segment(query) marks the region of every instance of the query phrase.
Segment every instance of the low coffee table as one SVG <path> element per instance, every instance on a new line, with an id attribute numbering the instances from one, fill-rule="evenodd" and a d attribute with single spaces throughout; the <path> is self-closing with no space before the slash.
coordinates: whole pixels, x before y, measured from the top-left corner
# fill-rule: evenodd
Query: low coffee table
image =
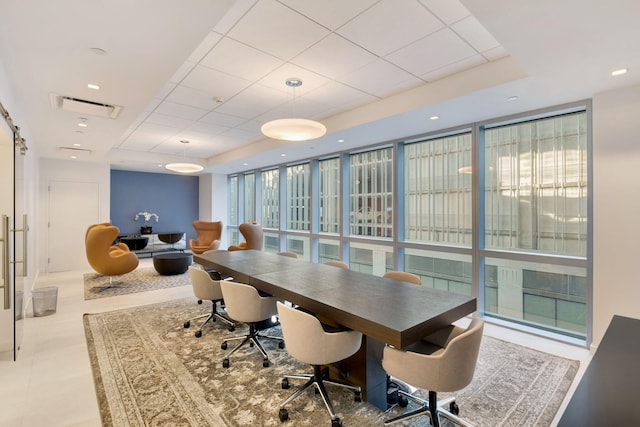
<path id="1" fill-rule="evenodd" d="M 156 271 L 162 275 L 176 275 L 185 273 L 193 262 L 193 256 L 189 253 L 164 253 L 153 256 L 153 264 Z"/>

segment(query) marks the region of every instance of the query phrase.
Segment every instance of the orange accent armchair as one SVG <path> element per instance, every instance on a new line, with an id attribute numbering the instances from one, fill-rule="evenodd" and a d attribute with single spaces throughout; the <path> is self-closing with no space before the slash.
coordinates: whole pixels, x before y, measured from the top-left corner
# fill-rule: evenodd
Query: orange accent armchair
<path id="1" fill-rule="evenodd" d="M 117 276 L 131 272 L 138 266 L 139 260 L 136 254 L 130 251 L 127 245 L 123 243 L 113 244 L 119 233 L 119 228 L 109 223 L 93 224 L 88 227 L 85 238 L 86 253 L 87 259 L 92 268 L 98 273 L 110 277 L 109 287 L 113 286 L 113 276 Z"/>
<path id="2" fill-rule="evenodd" d="M 245 250 L 250 249 L 262 250 L 264 237 L 262 228 L 259 224 L 253 223 L 244 223 L 239 226 L 239 230 L 244 237 L 245 241 L 236 246 L 234 245 L 228 247 L 229 251 Z"/>
<path id="3" fill-rule="evenodd" d="M 197 239 L 189 239 L 189 246 L 192 252 L 196 254 L 201 254 L 209 250 L 213 250 L 219 248 L 223 225 L 222 221 L 212 222 L 196 220 L 191 223 L 197 234 Z"/>

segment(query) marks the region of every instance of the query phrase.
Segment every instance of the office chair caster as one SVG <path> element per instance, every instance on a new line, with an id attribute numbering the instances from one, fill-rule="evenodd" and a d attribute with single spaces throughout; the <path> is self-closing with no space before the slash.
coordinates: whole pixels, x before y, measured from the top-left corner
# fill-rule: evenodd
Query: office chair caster
<path id="1" fill-rule="evenodd" d="M 457 416 L 458 414 L 459 416 L 459 406 L 455 403 L 457 402 L 451 402 L 449 406 L 449 409 L 451 413 Z"/>
<path id="2" fill-rule="evenodd" d="M 283 378 L 281 382 L 281 388 L 284 389 L 289 389 L 290 387 L 290 386 L 289 382 L 287 378 Z"/>
<path id="3" fill-rule="evenodd" d="M 406 396 L 402 395 L 398 395 L 397 402 L 398 405 L 403 408 L 408 406 L 408 399 Z"/>
<path id="4" fill-rule="evenodd" d="M 269 367 L 270 365 L 270 363 L 268 359 L 264 359 L 263 362 L 263 367 Z"/>
<path id="5" fill-rule="evenodd" d="M 280 349 L 284 349 L 285 348 L 285 344 L 284 341 L 280 341 L 278 344 L 278 348 Z"/>
<path id="6" fill-rule="evenodd" d="M 198 299 L 197 303 L 200 304 L 202 304 L 202 300 L 200 299 Z"/>
<path id="7" fill-rule="evenodd" d="M 362 396 L 360 391 L 356 391 L 354 394 L 354 401 L 357 402 L 362 402 Z"/>
<path id="8" fill-rule="evenodd" d="M 289 418 L 288 414 L 288 410 L 284 408 L 280 408 L 279 413 L 279 418 L 281 422 L 284 422 L 288 420 Z"/>
<path id="9" fill-rule="evenodd" d="M 236 326 L 232 325 L 228 327 L 228 330 L 231 332 L 235 331 L 235 327 Z"/>
<path id="10" fill-rule="evenodd" d="M 185 327 L 183 328 L 189 328 L 190 326 L 190 321 L 186 321 L 183 326 Z"/>
<path id="11" fill-rule="evenodd" d="M 223 343 L 222 341 L 221 348 L 222 350 L 226 350 L 228 346 L 227 342 L 225 340 Z"/>
<path id="12" fill-rule="evenodd" d="M 196 334 L 194 334 L 196 338 L 200 338 L 202 335 L 202 331 L 199 330 L 194 333 Z"/>
<path id="13" fill-rule="evenodd" d="M 336 418 L 332 420 L 332 427 L 342 427 L 343 425 L 342 420 L 340 418 Z"/>
<path id="14" fill-rule="evenodd" d="M 223 360 L 223 365 L 222 363 L 223 368 L 228 368 L 230 365 L 229 358 L 228 360 L 227 358 Z"/>

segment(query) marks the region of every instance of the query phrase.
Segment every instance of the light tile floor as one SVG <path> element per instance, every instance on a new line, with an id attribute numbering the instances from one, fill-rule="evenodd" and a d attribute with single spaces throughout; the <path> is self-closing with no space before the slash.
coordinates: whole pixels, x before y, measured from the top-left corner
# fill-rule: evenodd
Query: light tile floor
<path id="1" fill-rule="evenodd" d="M 25 318 L 24 335 L 17 362 L 0 360 L 0 426 L 24 427 L 49 426 L 101 426 L 85 338 L 82 317 L 83 313 L 95 313 L 194 296 L 189 286 L 85 301 L 83 293 L 83 273 L 89 271 L 74 271 L 44 275 L 38 279 L 36 287 L 58 286 L 57 312 L 51 316 Z M 586 349 L 522 333 L 494 325 L 486 325 L 485 334 L 565 357 L 581 360 L 580 377 L 590 357 Z M 141 266 L 151 266 L 149 259 L 142 259 Z M 569 396 L 577 384 L 577 378 L 570 391 Z M 566 399 L 559 413 L 560 415 L 566 404 Z"/>

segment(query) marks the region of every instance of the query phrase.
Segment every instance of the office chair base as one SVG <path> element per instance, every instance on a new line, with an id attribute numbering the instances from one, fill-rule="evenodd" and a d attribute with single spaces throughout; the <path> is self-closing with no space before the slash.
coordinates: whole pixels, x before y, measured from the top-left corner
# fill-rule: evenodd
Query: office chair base
<path id="1" fill-rule="evenodd" d="M 183 324 L 184 328 L 189 328 L 192 321 L 205 317 L 207 319 L 202 323 L 201 323 L 198 329 L 195 333 L 195 336 L 199 338 L 202 336 L 202 331 L 206 324 L 210 322 L 214 322 L 219 319 L 228 326 L 229 331 L 235 331 L 235 323 L 227 318 L 217 311 L 217 301 L 212 301 L 212 311 L 208 314 L 201 315 L 193 318 L 187 321 Z"/>
<path id="2" fill-rule="evenodd" d="M 229 338 L 222 342 L 221 349 L 226 350 L 228 347 L 228 342 L 231 341 L 241 340 L 242 341 L 229 352 L 225 356 L 223 360 L 223 367 L 227 369 L 230 365 L 229 356 L 230 356 L 243 346 L 248 343 L 250 347 L 256 347 L 263 357 L 263 367 L 268 367 L 270 364 L 266 351 L 259 339 L 266 339 L 278 341 L 278 346 L 280 349 L 284 348 L 284 342 L 282 338 L 278 337 L 260 334 L 255 324 L 249 324 L 249 333 L 245 335 Z"/>
<path id="3" fill-rule="evenodd" d="M 314 374 L 286 374 L 281 385 L 283 389 L 289 388 L 289 383 L 288 379 L 307 379 L 307 382 L 300 387 L 280 404 L 279 415 L 280 421 L 283 422 L 288 419 L 288 412 L 285 406 L 300 395 L 307 389 L 313 385 L 316 389 L 316 393 L 321 396 L 326 408 L 331 416 L 332 422 L 332 427 L 337 426 L 342 426 L 342 422 L 336 414 L 331 400 L 325 387 L 325 384 L 329 384 L 334 385 L 354 391 L 354 400 L 358 402 L 361 401 L 361 387 L 336 381 L 326 378 L 322 370 L 322 366 L 314 365 Z"/>
<path id="4" fill-rule="evenodd" d="M 450 397 L 437 401 L 437 392 L 429 391 L 429 401 L 417 397 L 404 391 L 398 390 L 399 397 L 403 396 L 423 406 L 414 410 L 387 420 L 384 423 L 385 426 L 394 424 L 398 422 L 407 420 L 415 417 L 425 415 L 430 417 L 432 427 L 440 427 L 440 416 L 444 417 L 456 424 L 463 427 L 474 427 L 474 425 L 463 419 L 457 416 L 459 410 L 458 406 L 455 402 L 455 397 Z M 450 411 L 444 408 L 449 405 Z M 429 408 L 435 408 L 434 412 Z"/>
<path id="5" fill-rule="evenodd" d="M 108 285 L 100 286 L 96 286 L 91 289 L 96 289 L 100 292 L 113 288 L 118 288 L 123 287 L 127 284 L 126 283 L 117 281 L 115 283 L 113 279 L 115 277 L 110 275 L 109 279 L 109 283 Z"/>

